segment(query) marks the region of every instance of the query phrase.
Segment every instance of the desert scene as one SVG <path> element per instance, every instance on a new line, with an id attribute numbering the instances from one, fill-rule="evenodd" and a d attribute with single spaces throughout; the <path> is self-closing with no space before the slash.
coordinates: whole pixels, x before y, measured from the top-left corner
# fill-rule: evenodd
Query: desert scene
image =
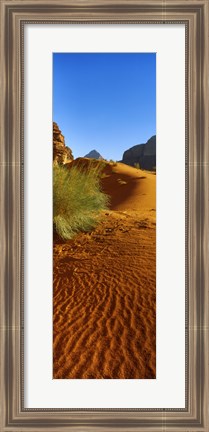
<path id="1" fill-rule="evenodd" d="M 52 127 L 53 161 L 53 379 L 156 379 L 156 171 L 156 53 L 113 52 L 63 53 L 53 53 L 53 123 Z"/>
<path id="2" fill-rule="evenodd" d="M 74 159 L 71 150 L 65 146 L 64 138 L 57 124 L 54 123 L 53 135 L 54 139 L 54 167 L 61 165 L 69 172 L 75 169 L 81 174 L 95 169 L 99 174 L 100 191 L 109 198 L 105 208 L 99 212 L 99 218 L 94 228 L 84 231 L 80 230 L 69 240 L 64 239 L 54 231 L 53 264 L 53 379 L 156 379 L 156 174 L 155 169 L 156 141 L 154 136 L 144 145 L 135 146 L 124 154 L 121 162 L 105 161 L 95 150 L 92 154 L 98 158 L 86 157 Z M 150 170 L 140 169 L 135 160 L 140 160 L 140 166 L 150 166 Z"/>

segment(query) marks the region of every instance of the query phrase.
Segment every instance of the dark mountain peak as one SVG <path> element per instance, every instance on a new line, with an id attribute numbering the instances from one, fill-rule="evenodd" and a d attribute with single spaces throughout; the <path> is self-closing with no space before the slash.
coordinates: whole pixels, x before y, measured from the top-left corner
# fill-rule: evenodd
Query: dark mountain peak
<path id="1" fill-rule="evenodd" d="M 99 151 L 98 153 L 95 149 L 89 152 L 89 153 L 84 156 L 84 157 L 89 158 L 98 159 L 102 159 L 104 158 L 100 155 Z"/>

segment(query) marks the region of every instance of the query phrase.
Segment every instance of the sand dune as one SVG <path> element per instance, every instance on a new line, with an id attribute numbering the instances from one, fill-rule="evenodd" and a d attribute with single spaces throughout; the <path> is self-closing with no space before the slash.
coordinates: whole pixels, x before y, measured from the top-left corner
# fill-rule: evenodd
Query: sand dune
<path id="1" fill-rule="evenodd" d="M 117 166 L 109 165 L 105 168 L 102 187 L 111 197 L 110 211 L 104 212 L 101 222 L 92 233 L 81 233 L 73 240 L 65 242 L 54 239 L 54 292 L 53 296 L 54 312 L 54 345 L 53 350 L 54 358 L 53 377 L 55 378 L 130 379 L 134 378 L 143 379 L 156 378 L 156 217 L 155 212 L 156 176 L 152 173 L 135 169 L 118 163 Z"/>

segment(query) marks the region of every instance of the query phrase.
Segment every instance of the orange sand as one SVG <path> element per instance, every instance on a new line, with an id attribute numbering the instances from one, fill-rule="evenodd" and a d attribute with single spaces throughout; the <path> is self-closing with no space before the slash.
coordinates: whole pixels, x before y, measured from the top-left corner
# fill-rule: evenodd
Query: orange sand
<path id="1" fill-rule="evenodd" d="M 106 174 L 103 180 L 103 188 L 111 197 L 111 209 L 105 212 L 100 223 L 92 233 L 81 233 L 73 240 L 65 242 L 54 238 L 54 292 L 53 296 L 54 314 L 54 338 L 53 351 L 54 357 L 53 378 L 132 379 L 145 379 L 156 378 L 156 178 L 155 174 L 140 170 L 118 163 L 117 166 L 109 165 L 105 170 Z"/>

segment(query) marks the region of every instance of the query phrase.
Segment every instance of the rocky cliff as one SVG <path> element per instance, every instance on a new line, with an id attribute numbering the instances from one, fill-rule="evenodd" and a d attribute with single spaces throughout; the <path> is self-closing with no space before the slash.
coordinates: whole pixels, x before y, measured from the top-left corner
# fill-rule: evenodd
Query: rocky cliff
<path id="1" fill-rule="evenodd" d="M 139 164 L 140 168 L 147 170 L 155 170 L 156 168 L 156 136 L 152 136 L 145 144 L 139 144 L 132 147 L 126 151 L 124 152 L 122 162 L 126 164 L 132 166 L 136 166 L 134 165 Z"/>
<path id="2" fill-rule="evenodd" d="M 57 123 L 53 122 L 53 161 L 56 165 L 56 163 L 63 164 L 70 162 L 74 159 L 73 157 L 72 150 L 68 147 L 65 145 L 65 141 L 64 137 L 61 132 L 61 131 L 58 126 Z"/>

